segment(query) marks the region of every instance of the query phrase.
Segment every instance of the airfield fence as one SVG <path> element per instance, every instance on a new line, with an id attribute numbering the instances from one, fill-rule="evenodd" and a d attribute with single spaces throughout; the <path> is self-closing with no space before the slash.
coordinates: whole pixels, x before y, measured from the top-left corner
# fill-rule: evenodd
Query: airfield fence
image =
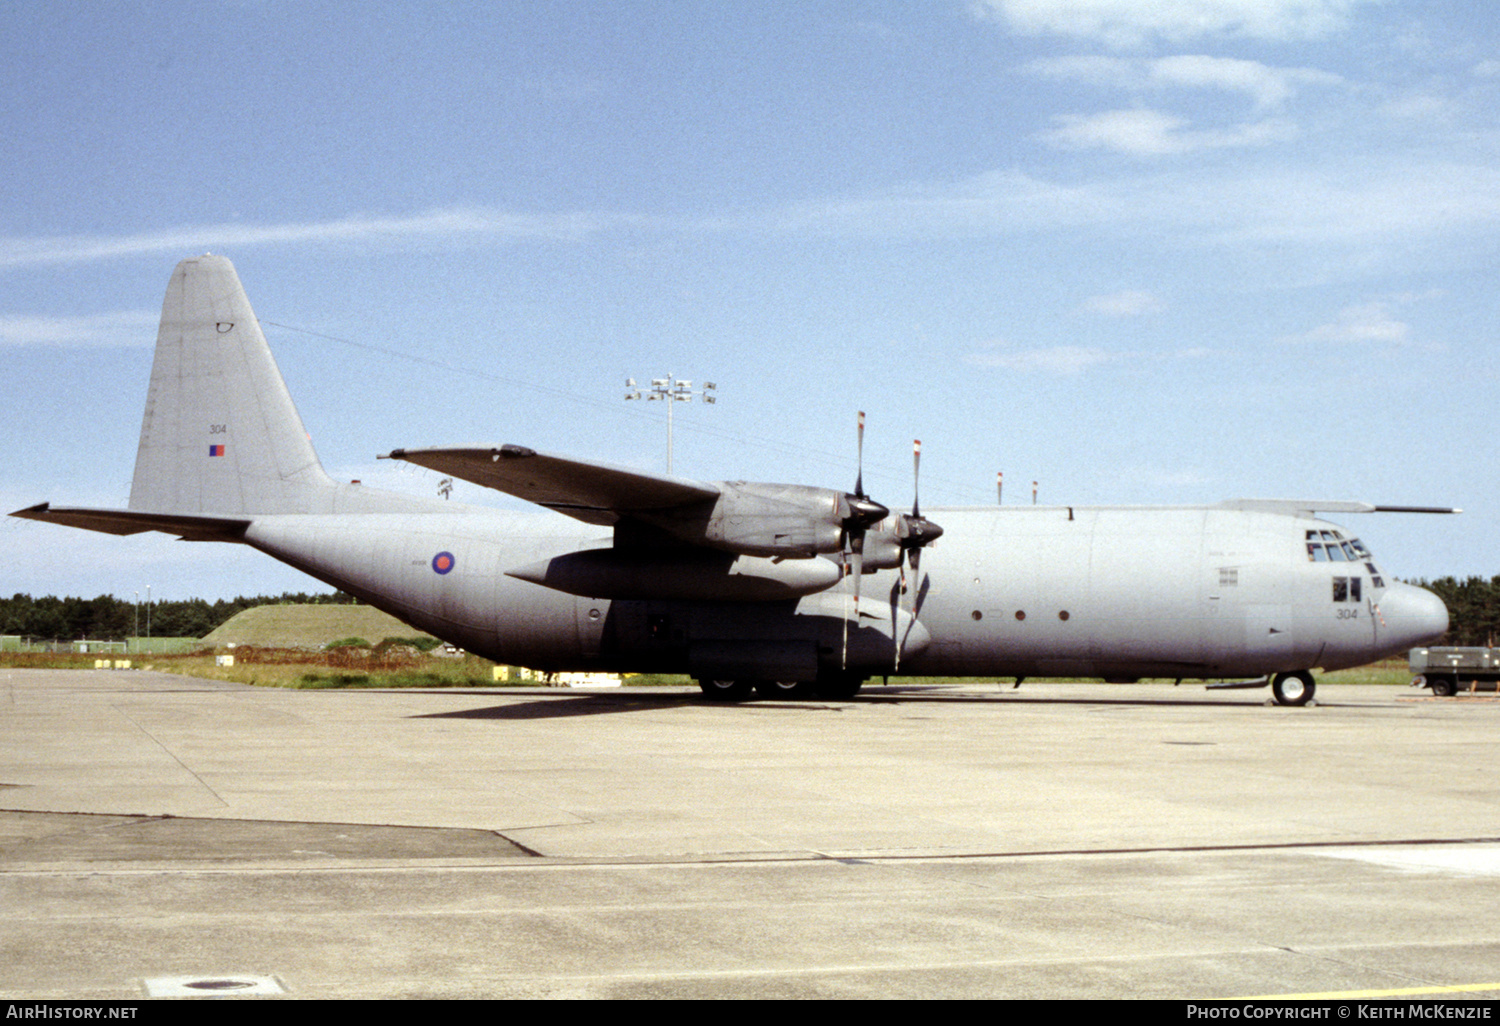
<path id="1" fill-rule="evenodd" d="M 69 653 L 86 654 L 118 654 L 127 655 L 150 654 L 176 654 L 194 651 L 204 646 L 202 639 L 189 637 L 159 637 L 145 638 L 133 637 L 121 640 L 93 639 L 70 639 L 44 638 L 22 635 L 0 635 L 0 652 L 61 654 Z"/>

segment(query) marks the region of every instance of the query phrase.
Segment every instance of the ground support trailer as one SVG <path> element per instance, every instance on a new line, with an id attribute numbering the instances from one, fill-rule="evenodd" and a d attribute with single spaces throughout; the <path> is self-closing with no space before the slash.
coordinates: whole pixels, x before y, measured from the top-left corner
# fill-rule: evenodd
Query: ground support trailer
<path id="1" fill-rule="evenodd" d="M 1412 649 L 1409 653 L 1409 666 L 1414 677 L 1411 683 L 1414 687 L 1428 687 L 1435 696 L 1448 696 L 1463 692 L 1496 691 L 1500 681 L 1500 649 L 1477 647 L 1433 647 Z"/>

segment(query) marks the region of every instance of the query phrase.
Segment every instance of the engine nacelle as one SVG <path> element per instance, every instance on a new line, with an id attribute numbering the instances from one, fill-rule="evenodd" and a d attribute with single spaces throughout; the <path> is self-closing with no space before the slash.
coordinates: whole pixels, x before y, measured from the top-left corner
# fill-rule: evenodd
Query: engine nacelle
<path id="1" fill-rule="evenodd" d="M 753 602 L 790 600 L 833 587 L 841 577 L 840 567 L 826 558 L 777 559 L 712 551 L 704 548 L 627 550 L 604 548 L 574 552 L 508 571 L 506 575 L 578 596 L 613 599 Z"/>
<path id="2" fill-rule="evenodd" d="M 835 490 L 808 486 L 736 482 L 721 483 L 721 493 L 710 507 L 637 512 L 632 516 L 662 530 L 681 541 L 745 555 L 799 559 L 840 552 L 843 540 L 842 505 L 845 495 Z"/>

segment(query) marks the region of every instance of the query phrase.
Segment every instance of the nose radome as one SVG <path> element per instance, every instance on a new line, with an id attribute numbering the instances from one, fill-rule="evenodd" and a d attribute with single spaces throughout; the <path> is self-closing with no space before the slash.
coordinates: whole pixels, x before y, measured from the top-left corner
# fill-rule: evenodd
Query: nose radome
<path id="1" fill-rule="evenodd" d="M 1379 602 L 1379 612 L 1384 623 L 1382 634 L 1395 647 L 1404 648 L 1418 646 L 1436 641 L 1449 629 L 1449 615 L 1443 601 L 1434 593 L 1416 586 L 1397 583 L 1388 588 Z"/>

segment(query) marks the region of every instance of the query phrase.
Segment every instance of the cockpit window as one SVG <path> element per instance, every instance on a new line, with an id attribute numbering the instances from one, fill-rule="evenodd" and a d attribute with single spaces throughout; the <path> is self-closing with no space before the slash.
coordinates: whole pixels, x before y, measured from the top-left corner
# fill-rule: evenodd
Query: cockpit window
<path id="1" fill-rule="evenodd" d="M 1339 531 L 1321 530 L 1307 530 L 1305 534 L 1307 555 L 1310 562 L 1363 562 L 1372 558 L 1368 549 L 1357 539 L 1346 539 Z M 1377 584 L 1378 588 L 1384 584 Z"/>
<path id="2" fill-rule="evenodd" d="M 1347 578 L 1341 576 L 1332 578 L 1332 601 L 1337 602 L 1362 602 L 1362 579 L 1358 577 Z"/>

